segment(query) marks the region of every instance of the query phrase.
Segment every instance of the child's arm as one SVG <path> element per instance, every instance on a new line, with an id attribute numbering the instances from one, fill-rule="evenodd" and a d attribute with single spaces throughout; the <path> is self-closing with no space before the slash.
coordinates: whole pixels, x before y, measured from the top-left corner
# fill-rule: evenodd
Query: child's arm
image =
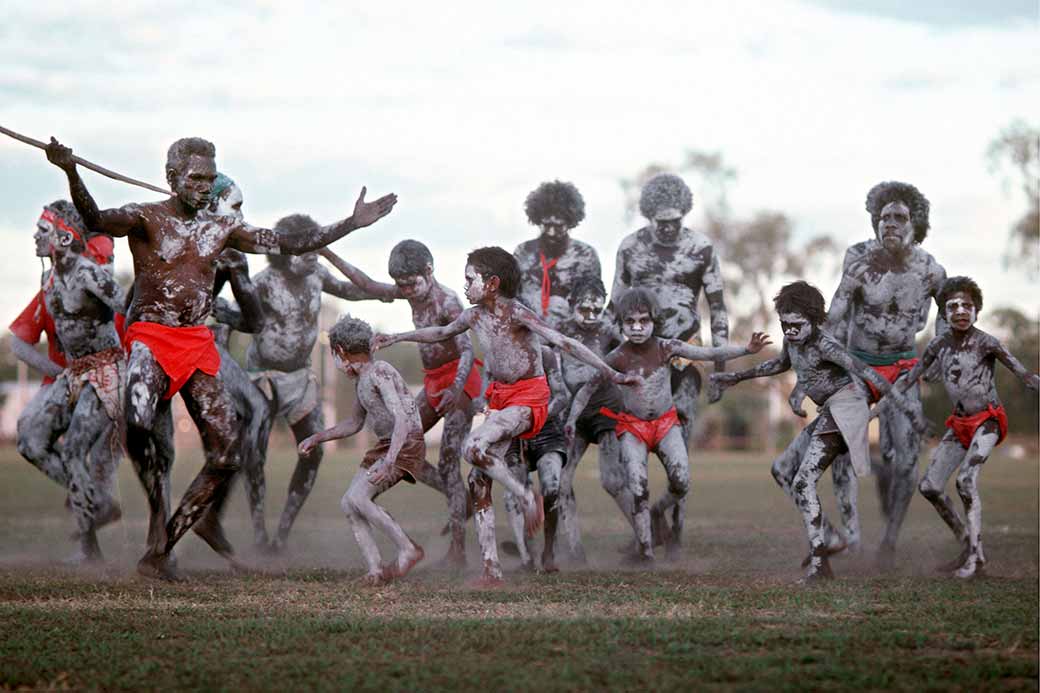
<path id="1" fill-rule="evenodd" d="M 755 332 L 746 346 L 742 346 L 730 344 L 719 346 L 708 347 L 695 345 L 679 340 L 673 339 L 666 341 L 666 347 L 671 354 L 691 360 L 702 361 L 726 361 L 748 355 L 758 353 L 765 346 L 772 343 L 765 333 Z"/>
<path id="2" fill-rule="evenodd" d="M 384 300 L 384 301 L 402 298 L 398 287 L 392 284 L 377 282 L 359 269 L 343 259 L 327 247 L 318 251 L 319 255 L 323 257 L 348 278 L 354 287 L 360 291 L 364 298 Z"/>
<path id="3" fill-rule="evenodd" d="M 547 343 L 563 350 L 580 360 L 594 367 L 615 383 L 621 385 L 638 383 L 641 379 L 638 375 L 622 373 L 610 367 L 593 351 L 577 340 L 568 337 L 549 327 L 539 320 L 532 312 L 525 310 L 519 312 L 519 318 L 522 324 Z"/>
<path id="4" fill-rule="evenodd" d="M 548 347 L 543 345 L 541 350 L 543 366 L 550 388 L 551 396 L 549 406 L 549 417 L 555 417 L 563 413 L 569 394 L 556 353 Z"/>
<path id="5" fill-rule="evenodd" d="M 776 358 L 765 361 L 753 368 L 736 372 L 714 373 L 710 375 L 710 388 L 714 391 L 709 393 L 709 398 L 715 401 L 720 398 L 723 391 L 729 387 L 747 379 L 777 375 L 790 369 L 791 364 L 786 341 L 782 345 L 781 352 Z"/>
<path id="6" fill-rule="evenodd" d="M 574 395 L 564 428 L 564 433 L 566 440 L 568 449 L 572 448 L 575 435 L 577 420 L 588 405 L 593 394 L 605 383 L 606 379 L 603 375 L 597 375 L 591 380 L 583 385 Z"/>
<path id="7" fill-rule="evenodd" d="M 311 435 L 299 443 L 298 452 L 303 455 L 307 454 L 321 443 L 349 437 L 361 430 L 365 422 L 366 412 L 359 400 L 355 400 L 350 417 L 330 428 Z"/>
<path id="8" fill-rule="evenodd" d="M 921 357 L 918 361 L 905 376 L 896 381 L 895 386 L 900 393 L 904 393 L 910 389 L 924 373 L 930 369 L 938 354 L 940 344 L 943 340 L 943 336 L 936 336 L 931 339 L 925 349 Z"/>
<path id="9" fill-rule="evenodd" d="M 1029 371 L 1024 366 L 1000 341 L 994 338 L 993 353 L 996 358 L 1009 370 L 1020 379 L 1025 387 L 1035 392 L 1040 388 L 1040 376 Z"/>
<path id="10" fill-rule="evenodd" d="M 451 386 L 434 395 L 441 398 L 436 411 L 443 416 L 454 409 L 456 403 L 463 392 L 475 360 L 472 342 L 467 332 L 464 332 L 455 336 L 454 341 L 459 354 L 459 363 L 454 381 Z M 448 318 L 457 319 L 462 312 L 462 308 L 456 299 L 452 298 L 447 301 L 445 308 Z"/>
<path id="11" fill-rule="evenodd" d="M 870 382 L 881 395 L 879 402 L 888 395 L 910 420 L 913 426 L 919 433 L 925 433 L 928 429 L 927 421 L 923 419 L 919 409 L 910 405 L 903 392 L 900 388 L 896 388 L 872 368 L 850 354 L 835 341 L 831 340 L 824 340 L 820 346 L 822 356 L 827 360 L 840 366 L 850 373 Z M 876 405 L 874 409 L 875 414 L 879 411 Z"/>
<path id="12" fill-rule="evenodd" d="M 790 407 L 793 413 L 798 416 L 803 418 L 807 417 L 807 413 L 801 406 L 806 396 L 805 391 L 800 382 L 801 381 L 797 381 L 789 396 L 788 401 Z"/>
<path id="13" fill-rule="evenodd" d="M 371 347 L 373 351 L 404 341 L 409 341 L 421 343 L 435 343 L 452 338 L 467 331 L 470 327 L 474 308 L 463 311 L 450 325 L 420 328 L 412 331 L 394 334 L 375 334 L 371 342 Z"/>
<path id="14" fill-rule="evenodd" d="M 397 373 L 382 372 L 386 369 L 393 369 L 387 363 L 384 368 L 381 364 L 373 379 L 384 405 L 394 416 L 394 424 L 391 435 L 389 448 L 382 462 L 372 467 L 368 472 L 370 484 L 378 485 L 387 480 L 399 454 L 404 445 L 410 428 L 405 413 L 405 408 L 395 387 L 393 377 Z"/>

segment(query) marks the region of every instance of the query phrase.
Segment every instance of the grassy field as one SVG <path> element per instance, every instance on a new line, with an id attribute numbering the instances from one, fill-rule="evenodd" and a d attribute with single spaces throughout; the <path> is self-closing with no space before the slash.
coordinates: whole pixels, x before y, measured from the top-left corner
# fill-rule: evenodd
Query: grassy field
<path id="1" fill-rule="evenodd" d="M 264 574 L 235 575 L 190 533 L 178 547 L 179 562 L 192 581 L 174 586 L 140 579 L 132 572 L 145 535 L 144 499 L 128 462 L 120 470 L 120 488 L 126 519 L 101 536 L 109 567 L 92 573 L 63 568 L 59 560 L 71 551 L 71 519 L 62 508 L 62 493 L 8 448 L 0 449 L 0 688 L 374 689 L 556 690 L 561 689 L 988 689 L 1037 690 L 1038 665 L 1038 463 L 995 456 L 981 474 L 988 577 L 962 583 L 935 574 L 932 566 L 958 553 L 946 529 L 921 497 L 914 498 L 894 574 L 877 574 L 869 551 L 833 561 L 837 581 L 810 589 L 794 585 L 806 543 L 799 516 L 769 477 L 766 457 L 735 454 L 695 455 L 683 559 L 646 573 L 620 569 L 616 549 L 627 538 L 622 520 L 598 485 L 595 460 L 589 455 L 579 472 L 578 489 L 590 565 L 550 576 L 509 573 L 505 589 L 471 590 L 462 578 L 422 564 L 404 582 L 381 588 L 359 588 L 360 556 L 338 504 L 360 456 L 343 450 L 327 455 L 315 490 L 294 531 L 292 551 L 284 560 L 264 563 L 248 549 L 251 539 L 243 494 L 236 490 L 226 524 L 243 558 L 265 568 Z M 408 486 L 392 489 L 384 503 L 435 560 L 447 547 L 437 531 L 445 519 L 443 502 L 426 488 Z M 269 525 L 280 508 L 293 460 L 282 450 L 269 462 Z M 859 493 L 866 545 L 874 546 L 882 530 L 871 480 Z M 175 468 L 175 495 L 201 465 L 198 454 L 186 450 Z M 651 478 L 655 493 L 664 485 L 655 460 Z M 829 479 L 820 485 L 825 498 L 831 499 Z M 508 536 L 500 511 L 499 537 Z"/>

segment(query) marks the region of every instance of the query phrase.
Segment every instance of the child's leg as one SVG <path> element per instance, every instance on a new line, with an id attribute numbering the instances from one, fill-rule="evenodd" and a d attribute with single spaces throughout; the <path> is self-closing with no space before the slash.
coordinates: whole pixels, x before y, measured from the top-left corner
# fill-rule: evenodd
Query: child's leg
<path id="1" fill-rule="evenodd" d="M 848 450 L 839 432 L 830 432 L 812 435 L 806 453 L 796 475 L 793 488 L 797 504 L 801 512 L 810 543 L 811 558 L 807 577 L 811 579 L 817 577 L 832 577 L 827 556 L 826 538 L 823 528 L 823 513 L 816 487 L 818 480 L 837 455 Z"/>
<path id="2" fill-rule="evenodd" d="M 578 464 L 587 449 L 589 442 L 579 432 L 575 436 L 574 446 L 568 453 L 567 461 L 562 470 L 560 480 L 559 523 L 559 538 L 564 541 L 566 549 L 574 560 L 584 563 L 586 559 L 581 539 L 580 523 L 578 519 L 576 499 L 573 485 Z"/>
<path id="3" fill-rule="evenodd" d="M 794 489 L 795 478 L 807 451 L 816 426 L 816 420 L 804 428 L 797 435 L 772 463 L 771 472 L 774 479 L 783 491 L 797 504 L 797 499 Z M 844 548 L 845 542 L 840 533 L 835 530 L 824 514 L 822 520 L 825 544 L 830 552 L 837 552 Z"/>
<path id="4" fill-rule="evenodd" d="M 353 478 L 350 485 L 341 500 L 341 507 L 351 524 L 352 530 L 363 556 L 368 571 L 367 575 L 369 579 L 377 581 L 382 579 L 381 557 L 369 522 L 353 501 L 355 487 L 359 487 L 366 483 L 367 470 L 361 469 Z"/>
<path id="5" fill-rule="evenodd" d="M 654 506 L 650 516 L 653 523 L 659 516 L 667 527 L 669 510 L 671 515 L 671 525 L 665 535 L 666 556 L 670 559 L 678 558 L 685 516 L 686 501 L 690 480 L 688 454 L 681 433 L 680 427 L 674 425 L 661 442 L 656 451 L 664 466 L 668 481 L 668 487 L 661 499 Z"/>
<path id="6" fill-rule="evenodd" d="M 968 556 L 966 562 L 954 573 L 958 577 L 965 578 L 974 576 L 978 565 L 984 562 L 981 541 L 981 499 L 978 489 L 978 477 L 982 466 L 999 440 L 999 428 L 996 420 L 990 419 L 977 429 L 973 438 L 957 479 L 957 489 L 965 507 L 965 513 L 968 544 Z"/>
<path id="7" fill-rule="evenodd" d="M 966 543 L 966 535 L 964 523 L 945 492 L 946 485 L 950 477 L 965 459 L 965 451 L 952 431 L 947 431 L 931 455 L 931 460 L 919 485 L 920 492 L 935 508 L 941 518 L 951 530 L 957 540 Z"/>
<path id="8" fill-rule="evenodd" d="M 344 498 L 343 504 L 353 523 L 357 517 L 364 521 L 360 523 L 355 522 L 355 534 L 365 556 L 370 575 L 379 568 L 379 554 L 371 533 L 371 526 L 376 527 L 390 538 L 398 548 L 395 576 L 404 576 L 422 557 L 423 551 L 404 531 L 386 510 L 374 502 L 375 497 L 395 484 L 397 480 L 375 485 L 369 481 L 368 470 L 360 470 L 352 481 Z M 362 539 L 372 542 L 369 548 L 362 544 Z"/>
<path id="9" fill-rule="evenodd" d="M 598 442 L 598 460 L 601 485 L 617 504 L 627 522 L 635 529 L 634 521 L 635 503 L 631 488 L 627 482 L 626 470 L 621 455 L 620 442 L 614 432 L 608 432 L 601 435 Z"/>
<path id="10" fill-rule="evenodd" d="M 503 493 L 503 500 L 507 516 L 508 523 L 513 533 L 515 547 L 521 561 L 522 569 L 534 571 L 534 565 L 530 550 L 529 539 L 526 534 L 523 511 L 523 496 L 517 496 L 508 490 Z M 505 457 L 507 465 L 514 477 L 527 489 L 531 487 L 531 480 L 526 461 L 523 456 L 520 441 L 515 438 L 510 445 Z M 511 547 L 505 542 L 502 548 L 507 554 L 511 553 Z"/>
<path id="11" fill-rule="evenodd" d="M 471 416 L 466 412 L 456 410 L 448 413 L 444 420 L 444 429 L 441 443 L 438 470 L 443 482 L 447 495 L 450 516 L 451 544 L 448 555 L 449 559 L 457 563 L 465 563 L 466 490 L 460 471 L 460 461 L 462 445 L 471 428 Z"/>
<path id="12" fill-rule="evenodd" d="M 861 541 L 860 523 L 858 513 L 858 480 L 851 463 L 851 456 L 847 453 L 843 453 L 837 457 L 831 467 L 833 486 L 843 527 L 845 531 L 845 542 L 850 551 L 858 551 Z M 832 546 L 832 541 L 828 539 L 828 546 Z M 832 530 L 832 534 L 838 534 Z"/>
<path id="13" fill-rule="evenodd" d="M 653 560 L 652 539 L 651 535 L 647 464 L 648 452 L 644 443 L 637 437 L 629 433 L 623 433 L 619 440 L 621 459 L 626 471 L 628 488 L 633 498 L 633 523 L 637 548 L 636 559 L 649 562 Z"/>
<path id="14" fill-rule="evenodd" d="M 564 457 L 561 453 L 553 451 L 541 455 L 537 461 L 540 489 L 543 501 L 545 519 L 544 532 L 544 544 L 541 563 L 542 571 L 555 573 L 558 569 L 555 563 L 555 541 L 559 512 L 560 480 L 564 464 Z"/>

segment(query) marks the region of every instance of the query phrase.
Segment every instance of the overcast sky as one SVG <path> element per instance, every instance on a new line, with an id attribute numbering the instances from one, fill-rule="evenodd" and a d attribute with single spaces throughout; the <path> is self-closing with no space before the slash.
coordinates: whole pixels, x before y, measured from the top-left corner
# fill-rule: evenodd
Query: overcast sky
<path id="1" fill-rule="evenodd" d="M 784 211 L 801 237 L 827 233 L 844 245 L 872 235 L 863 200 L 869 187 L 887 178 L 915 183 L 932 201 L 932 231 L 924 245 L 951 273 L 974 275 L 986 293 L 986 306 L 1013 305 L 1037 316 L 1036 288 L 1022 272 L 1003 268 L 1007 229 L 1026 207 L 1019 190 L 987 169 L 986 146 L 1011 121 L 1040 114 L 1037 13 L 1035 1 L 968 1 L 643 2 L 599 1 L 592 3 L 366 3 L 352 8 L 320 3 L 168 3 L 5 2 L 0 42 L 0 124 L 43 141 L 54 134 L 85 158 L 161 186 L 167 145 L 181 136 L 202 136 L 216 143 L 218 168 L 237 180 L 244 191 L 246 216 L 253 224 L 270 225 L 287 213 L 306 212 L 325 224 L 348 215 L 362 184 L 375 196 L 394 190 L 401 200 L 390 217 L 336 244 L 335 249 L 377 277 L 385 277 L 387 251 L 399 240 L 417 237 L 432 248 L 440 281 L 460 290 L 465 252 L 480 245 L 498 244 L 510 249 L 535 233 L 523 214 L 524 196 L 544 179 L 574 181 L 586 198 L 587 218 L 574 234 L 598 248 L 609 287 L 618 242 L 639 224 L 625 219 L 620 182 L 651 162 L 679 164 L 685 150 L 719 151 L 740 172 L 729 199 L 739 217 L 763 208 Z M 30 237 L 42 204 L 68 195 L 64 178 L 37 150 L 0 136 L 0 237 L 4 242 L 0 288 L 0 319 L 8 323 L 32 295 L 40 277 Z M 87 173 L 84 177 L 101 207 L 155 199 L 152 194 Z M 407 306 L 351 305 L 351 311 L 385 329 L 404 329 L 410 324 Z M 811 277 L 829 298 L 839 277 Z M 130 267 L 125 242 L 116 241 L 117 267 Z"/>

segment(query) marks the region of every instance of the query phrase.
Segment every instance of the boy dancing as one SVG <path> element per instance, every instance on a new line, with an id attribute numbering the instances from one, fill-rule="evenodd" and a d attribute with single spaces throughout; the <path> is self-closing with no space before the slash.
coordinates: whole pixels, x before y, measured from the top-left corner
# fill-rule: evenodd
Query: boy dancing
<path id="1" fill-rule="evenodd" d="M 582 344 L 549 328 L 529 309 L 516 300 L 520 272 L 515 257 L 499 247 L 487 247 L 470 252 L 465 270 L 465 294 L 474 306 L 464 311 L 450 325 L 429 327 L 396 335 L 377 335 L 372 342 L 375 349 L 401 341 L 432 343 L 450 339 L 470 329 L 474 330 L 487 356 L 486 367 L 492 381 L 486 393 L 490 412 L 484 423 L 469 435 L 464 446 L 464 458 L 477 469 L 471 471 L 469 481 L 483 563 L 483 584 L 499 584 L 502 578 L 496 543 L 491 493 L 492 480 L 501 482 L 508 491 L 522 498 L 527 534 L 532 535 L 543 523 L 542 500 L 511 474 L 504 457 L 514 437 L 532 439 L 543 427 L 547 418 L 550 393 L 542 365 L 541 341 L 570 353 L 595 366 L 617 383 L 636 382 L 638 378 L 616 372 Z"/>
<path id="2" fill-rule="evenodd" d="M 349 418 L 332 427 L 307 437 L 298 446 L 301 455 L 307 455 L 321 443 L 353 436 L 367 423 L 378 438 L 377 444 L 365 454 L 359 472 L 353 479 L 340 505 L 348 517 L 368 568 L 364 582 L 374 585 L 406 575 L 424 556 L 424 550 L 408 536 L 387 511 L 374 502 L 375 498 L 402 480 L 414 483 L 426 461 L 426 450 L 418 410 L 401 375 L 388 362 L 371 360 L 372 330 L 367 323 L 345 315 L 328 333 L 331 348 L 337 367 L 355 381 L 356 395 L 354 408 Z M 383 566 L 372 531 L 373 525 L 385 533 L 398 547 L 396 562 Z"/>
<path id="3" fill-rule="evenodd" d="M 732 359 L 759 352 L 770 341 L 763 333 L 755 333 L 746 347 L 728 345 L 715 347 L 695 346 L 680 340 L 655 337 L 654 332 L 661 319 L 658 306 L 650 291 L 636 288 L 626 292 L 615 302 L 615 313 L 626 341 L 604 358 L 608 365 L 631 375 L 643 376 L 637 386 L 620 390 L 622 409 L 618 413 L 604 407 L 599 412 L 617 422 L 615 432 L 620 441 L 621 458 L 627 473 L 628 486 L 634 500 L 633 521 L 638 549 L 633 559 L 640 564 L 654 561 L 651 523 L 656 527 L 654 533 L 665 543 L 667 557 L 673 560 L 678 557 L 685 516 L 685 501 L 689 485 L 688 455 L 674 402 L 671 385 L 671 359 L 676 356 L 692 360 L 712 361 Z M 649 452 L 655 452 L 664 466 L 668 480 L 668 490 L 650 509 L 647 470 Z M 604 384 L 597 378 L 581 388 L 573 400 L 568 426 L 571 430 L 576 428 L 578 418 L 586 409 L 593 393 Z M 667 521 L 668 510 L 672 516 L 671 527 Z"/>
<path id="4" fill-rule="evenodd" d="M 920 361 L 911 370 L 906 380 L 895 388 L 901 392 L 909 387 L 938 360 L 946 392 L 954 404 L 954 411 L 946 421 L 947 431 L 932 454 L 930 464 L 919 486 L 920 492 L 929 500 L 963 546 L 961 556 L 941 568 L 960 578 L 969 578 L 981 571 L 985 562 L 981 541 L 981 500 L 978 489 L 978 474 L 995 446 L 1002 442 L 1007 432 L 1007 416 L 996 392 L 993 368 L 997 359 L 1034 392 L 1040 389 L 1040 377 L 1030 372 L 994 337 L 973 326 L 982 305 L 982 292 L 974 281 L 960 275 L 947 280 L 937 297 L 951 331 L 931 339 Z M 954 471 L 958 472 L 956 487 L 964 506 L 964 520 L 960 517 L 943 489 Z"/>
<path id="5" fill-rule="evenodd" d="M 720 394 L 726 388 L 747 379 L 781 374 L 794 367 L 798 378 L 798 385 L 819 408 L 819 416 L 806 426 L 772 465 L 772 474 L 783 490 L 794 499 L 802 514 L 811 547 L 806 581 L 834 578 L 827 557 L 845 548 L 845 543 L 824 516 L 816 489 L 819 478 L 838 455 L 848 452 L 854 469 L 859 476 L 869 473 L 867 427 L 870 414 L 866 391 L 859 379 L 865 380 L 884 394 L 892 387 L 886 379 L 851 355 L 834 339 L 820 330 L 826 316 L 823 295 L 815 288 L 802 280 L 783 287 L 773 300 L 785 338 L 780 355 L 751 369 L 734 373 L 716 373 L 711 376 L 711 386 Z M 910 408 L 899 396 L 897 400 L 905 410 Z"/>
<path id="6" fill-rule="evenodd" d="M 466 332 L 448 340 L 418 346 L 424 372 L 424 390 L 415 399 L 424 433 L 443 418 L 444 426 L 435 488 L 447 495 L 450 517 L 451 544 L 444 562 L 459 567 L 465 567 L 466 490 L 460 472 L 461 449 L 472 423 L 472 402 L 479 396 L 482 386 L 479 370 L 473 367 L 475 363 L 471 340 Z M 391 249 L 387 269 L 395 284 L 377 282 L 327 248 L 318 252 L 341 272 L 368 298 L 384 300 L 406 299 L 412 310 L 413 323 L 417 329 L 451 324 L 462 312 L 463 307 L 456 293 L 436 280 L 433 274 L 433 258 L 428 248 L 416 240 L 404 240 Z"/>

